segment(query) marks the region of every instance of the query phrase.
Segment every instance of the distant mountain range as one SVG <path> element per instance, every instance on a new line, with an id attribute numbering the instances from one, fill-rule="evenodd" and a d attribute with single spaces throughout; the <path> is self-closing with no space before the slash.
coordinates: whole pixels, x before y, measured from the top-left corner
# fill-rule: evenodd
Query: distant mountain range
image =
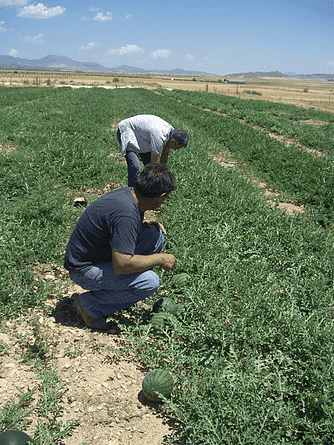
<path id="1" fill-rule="evenodd" d="M 103 73 L 136 74 L 158 74 L 179 75 L 213 76 L 215 75 L 204 72 L 196 71 L 186 71 L 182 69 L 164 70 L 147 70 L 140 68 L 124 65 L 113 68 L 108 68 L 93 62 L 79 62 L 63 56 L 59 56 L 49 55 L 43 58 L 30 60 L 16 57 L 0 55 L 0 69 L 11 69 L 38 70 L 71 71 L 90 72 Z"/>
<path id="2" fill-rule="evenodd" d="M 334 80 L 334 75 L 328 74 L 307 74 L 307 75 L 292 73 L 294 72 L 283 73 L 275 70 L 267 72 L 258 71 L 250 72 L 243 72 L 220 75 L 199 71 L 189 71 L 181 69 L 165 70 L 147 70 L 131 66 L 124 65 L 113 68 L 108 68 L 93 62 L 79 62 L 63 56 L 49 55 L 43 58 L 30 60 L 11 56 L 0 55 L 0 69 L 38 70 L 61 71 L 77 71 L 82 72 L 105 73 L 130 74 L 153 74 L 173 76 L 204 76 L 227 77 L 242 77 L 247 78 L 262 77 L 285 78 L 312 79 Z"/>

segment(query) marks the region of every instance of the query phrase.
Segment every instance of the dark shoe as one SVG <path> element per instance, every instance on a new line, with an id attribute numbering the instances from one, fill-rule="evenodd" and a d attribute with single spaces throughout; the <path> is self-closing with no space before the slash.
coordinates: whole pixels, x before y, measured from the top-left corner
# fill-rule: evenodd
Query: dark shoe
<path id="1" fill-rule="evenodd" d="M 75 297 L 74 302 L 74 307 L 76 311 L 81 317 L 84 321 L 87 326 L 93 329 L 96 329 L 104 331 L 108 331 L 115 328 L 112 322 L 108 322 L 108 324 L 103 318 L 99 319 L 96 319 L 88 315 L 83 309 L 81 305 L 80 301 L 78 297 Z"/>

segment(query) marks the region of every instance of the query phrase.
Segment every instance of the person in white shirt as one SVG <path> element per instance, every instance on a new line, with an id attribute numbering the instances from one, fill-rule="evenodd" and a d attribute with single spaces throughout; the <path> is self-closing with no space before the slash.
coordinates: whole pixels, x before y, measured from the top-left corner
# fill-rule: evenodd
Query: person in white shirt
<path id="1" fill-rule="evenodd" d="M 154 115 L 142 114 L 122 120 L 118 125 L 117 137 L 121 147 L 121 155 L 126 158 L 128 170 L 128 186 L 133 187 L 136 180 L 140 173 L 140 160 L 143 162 L 144 166 L 150 163 L 159 163 L 162 165 L 167 165 L 170 150 L 175 150 L 186 146 L 188 142 L 187 133 L 179 130 L 175 130 L 173 126 L 159 117 Z"/>

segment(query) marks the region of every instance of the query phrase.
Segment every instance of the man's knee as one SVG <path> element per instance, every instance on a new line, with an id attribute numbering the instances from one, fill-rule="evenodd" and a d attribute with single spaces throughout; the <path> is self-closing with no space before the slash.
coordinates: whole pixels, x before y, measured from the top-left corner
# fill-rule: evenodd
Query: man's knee
<path id="1" fill-rule="evenodd" d="M 149 295 L 149 296 L 156 292 L 158 290 L 159 286 L 159 278 L 157 274 L 153 271 L 152 270 L 148 270 L 144 272 L 145 278 L 145 287 Z"/>

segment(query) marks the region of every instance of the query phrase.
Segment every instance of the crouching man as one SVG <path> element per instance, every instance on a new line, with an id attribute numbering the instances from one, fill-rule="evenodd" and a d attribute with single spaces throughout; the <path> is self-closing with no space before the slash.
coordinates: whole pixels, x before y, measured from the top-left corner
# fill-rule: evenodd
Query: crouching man
<path id="1" fill-rule="evenodd" d="M 175 190 L 174 174 L 166 167 L 160 164 L 147 164 L 135 182 L 134 188 L 126 187 L 115 190 L 99 198 L 87 207 L 80 217 L 67 245 L 64 265 L 73 281 L 87 291 L 74 299 L 74 307 L 89 328 L 108 330 L 113 327 L 112 322 L 106 322 L 106 318 L 113 313 L 126 308 L 150 296 L 157 291 L 159 284 L 158 276 L 153 269 L 158 266 L 167 271 L 174 268 L 177 260 L 174 255 L 162 253 L 165 229 L 160 223 L 152 221 L 143 223 L 145 210 L 157 210 L 170 193 Z"/>

